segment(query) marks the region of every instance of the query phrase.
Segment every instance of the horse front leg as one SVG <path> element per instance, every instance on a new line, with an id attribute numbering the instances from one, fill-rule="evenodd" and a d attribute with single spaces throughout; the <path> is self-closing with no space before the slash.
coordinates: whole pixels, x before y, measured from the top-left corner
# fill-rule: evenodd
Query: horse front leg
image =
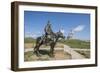
<path id="1" fill-rule="evenodd" d="M 50 52 L 50 56 L 53 57 L 54 57 L 54 44 L 51 44 Z"/>

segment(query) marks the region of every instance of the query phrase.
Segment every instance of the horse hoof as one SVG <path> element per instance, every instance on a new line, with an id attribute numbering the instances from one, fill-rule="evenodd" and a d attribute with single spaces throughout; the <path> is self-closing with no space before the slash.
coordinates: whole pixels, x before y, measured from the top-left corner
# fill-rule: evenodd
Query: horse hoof
<path id="1" fill-rule="evenodd" d="M 38 53 L 35 51 L 34 50 L 33 55 Z"/>
<path id="2" fill-rule="evenodd" d="M 41 57 L 41 54 L 35 54 L 39 57 Z"/>
<path id="3" fill-rule="evenodd" d="M 49 55 L 50 57 L 54 57 L 54 55 Z"/>

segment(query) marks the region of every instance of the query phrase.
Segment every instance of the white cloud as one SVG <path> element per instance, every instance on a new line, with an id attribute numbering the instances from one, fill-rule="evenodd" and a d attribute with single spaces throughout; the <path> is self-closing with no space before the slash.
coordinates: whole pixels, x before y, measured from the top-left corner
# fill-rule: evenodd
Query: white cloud
<path id="1" fill-rule="evenodd" d="M 85 26 L 83 25 L 78 25 L 77 27 L 72 30 L 75 32 L 79 32 L 83 30 Z"/>

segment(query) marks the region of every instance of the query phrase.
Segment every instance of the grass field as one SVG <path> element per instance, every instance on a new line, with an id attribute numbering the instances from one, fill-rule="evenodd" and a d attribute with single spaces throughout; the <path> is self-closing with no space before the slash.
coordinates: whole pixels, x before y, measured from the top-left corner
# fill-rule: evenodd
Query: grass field
<path id="1" fill-rule="evenodd" d="M 36 40 L 34 38 L 28 37 L 26 38 L 24 38 L 24 43 L 31 43 L 35 44 Z"/>
<path id="2" fill-rule="evenodd" d="M 72 39 L 73 40 L 69 40 L 59 41 L 62 43 L 71 47 L 71 48 L 75 48 L 86 49 L 90 49 L 90 42 L 88 42 L 80 40 Z"/>
<path id="3" fill-rule="evenodd" d="M 74 39 L 70 40 L 61 40 L 57 42 L 60 43 L 70 46 L 71 48 L 75 48 L 86 49 L 90 49 L 90 42 L 88 41 L 89 42 L 80 40 Z M 36 40 L 32 38 L 26 38 L 24 39 L 25 47 L 26 48 L 30 48 L 34 47 Z M 63 46 L 59 44 L 60 45 L 55 46 L 58 47 L 63 48 Z M 48 47 L 46 46 L 40 46 L 43 47 Z"/>

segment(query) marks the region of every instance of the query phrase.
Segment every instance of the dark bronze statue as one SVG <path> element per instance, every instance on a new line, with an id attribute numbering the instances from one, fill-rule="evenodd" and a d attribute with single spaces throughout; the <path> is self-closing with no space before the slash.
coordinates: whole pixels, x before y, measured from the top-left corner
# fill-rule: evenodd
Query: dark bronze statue
<path id="1" fill-rule="evenodd" d="M 50 21 L 48 21 L 48 22 L 44 29 L 45 33 L 45 35 L 49 35 L 53 34 L 53 30 L 52 32 Z"/>
<path id="2" fill-rule="evenodd" d="M 48 20 L 48 23 L 45 28 L 45 35 L 38 37 L 37 36 L 36 43 L 36 44 L 34 48 L 34 54 L 35 52 L 37 56 L 40 56 L 39 49 L 41 45 L 49 45 L 50 47 L 50 51 L 49 56 L 53 57 L 54 55 L 54 48 L 59 38 L 64 38 L 64 36 L 62 32 L 60 31 L 56 33 L 55 33 L 52 31 L 50 22 Z"/>
<path id="3" fill-rule="evenodd" d="M 45 33 L 45 39 L 48 40 L 53 40 L 54 35 L 55 35 L 52 30 L 51 27 L 50 21 L 48 21 L 48 22 L 44 29 Z M 46 45 L 47 45 L 47 44 L 46 43 Z"/>

